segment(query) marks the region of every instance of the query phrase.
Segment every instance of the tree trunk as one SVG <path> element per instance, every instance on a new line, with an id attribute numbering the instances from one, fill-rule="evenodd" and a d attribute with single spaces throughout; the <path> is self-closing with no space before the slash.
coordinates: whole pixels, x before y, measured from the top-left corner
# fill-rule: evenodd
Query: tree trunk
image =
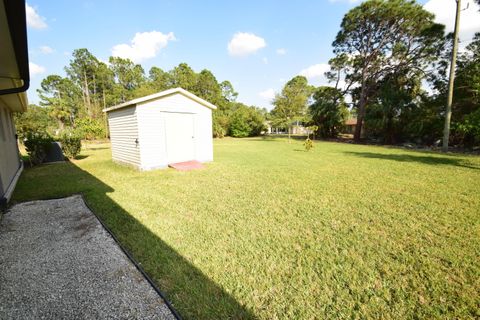
<path id="1" fill-rule="evenodd" d="M 87 115 L 91 117 L 91 103 L 90 99 L 88 83 L 86 73 L 84 70 L 84 83 L 85 89 L 86 103 Z"/>
<path id="2" fill-rule="evenodd" d="M 362 85 L 361 93 L 358 110 L 357 121 L 354 134 L 354 141 L 358 143 L 359 142 L 360 142 L 363 123 L 365 115 L 366 99 L 366 91 L 365 82 L 363 82 Z"/>

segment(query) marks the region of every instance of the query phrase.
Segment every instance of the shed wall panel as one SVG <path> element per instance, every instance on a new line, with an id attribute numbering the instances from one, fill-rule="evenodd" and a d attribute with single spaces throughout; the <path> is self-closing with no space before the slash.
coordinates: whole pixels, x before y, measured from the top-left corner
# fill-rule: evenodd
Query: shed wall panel
<path id="1" fill-rule="evenodd" d="M 138 116 L 139 130 L 141 157 L 142 161 L 141 165 L 142 169 L 146 170 L 165 167 L 168 165 L 166 154 L 165 127 L 165 122 L 163 114 L 159 108 L 154 106 L 145 107 L 144 105 L 140 105 L 137 109 Z"/>
<path id="2" fill-rule="evenodd" d="M 133 165 L 137 167 L 141 166 L 140 146 L 135 141 L 139 138 L 138 133 L 138 125 L 137 120 L 136 107 L 134 106 L 112 111 L 108 113 L 108 118 L 112 151 L 112 158 L 113 160 Z"/>

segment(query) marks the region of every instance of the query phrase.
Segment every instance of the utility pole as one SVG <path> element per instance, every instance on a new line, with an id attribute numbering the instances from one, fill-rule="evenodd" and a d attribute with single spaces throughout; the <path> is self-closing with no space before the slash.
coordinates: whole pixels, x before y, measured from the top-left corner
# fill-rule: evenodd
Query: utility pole
<path id="1" fill-rule="evenodd" d="M 460 18 L 461 4 L 461 0 L 456 0 L 456 14 L 454 32 L 453 47 L 451 57 L 448 92 L 446 113 L 445 118 L 442 152 L 448 152 L 448 147 L 450 132 L 450 125 L 452 109 L 453 93 L 455 72 L 456 60 L 458 45 L 458 38 Z"/>

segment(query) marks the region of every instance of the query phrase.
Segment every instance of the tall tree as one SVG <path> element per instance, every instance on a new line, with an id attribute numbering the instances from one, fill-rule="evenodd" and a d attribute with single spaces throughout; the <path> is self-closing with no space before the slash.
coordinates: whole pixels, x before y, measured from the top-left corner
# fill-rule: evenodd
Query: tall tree
<path id="1" fill-rule="evenodd" d="M 180 63 L 179 65 L 170 71 L 170 81 L 169 87 L 171 88 L 180 87 L 188 91 L 194 91 L 196 86 L 197 81 L 197 77 L 196 73 L 192 70 L 188 64 L 184 63 Z"/>
<path id="2" fill-rule="evenodd" d="M 238 96 L 238 93 L 234 91 L 233 85 L 227 80 L 220 83 L 220 85 L 222 96 L 226 101 L 231 102 L 235 102 Z"/>
<path id="3" fill-rule="evenodd" d="M 99 62 L 97 58 L 86 49 L 83 48 L 74 50 L 72 54 L 73 58 L 70 62 L 69 66 L 65 68 L 66 71 L 71 80 L 81 88 L 83 100 L 84 111 L 89 116 L 93 116 L 95 112 L 94 108 L 95 108 L 91 95 L 96 93 L 97 90 L 95 80 L 96 76 L 95 75 Z"/>
<path id="4" fill-rule="evenodd" d="M 57 75 L 51 75 L 41 81 L 41 87 L 38 91 L 40 99 L 40 104 L 45 107 L 48 107 L 49 113 L 53 118 L 57 120 L 60 129 L 63 130 L 67 126 L 73 126 L 75 117 L 78 111 L 79 92 L 78 89 L 72 81 L 67 78 L 63 78 Z"/>
<path id="5" fill-rule="evenodd" d="M 480 144 L 480 32 L 475 34 L 473 40 L 459 56 L 454 89 L 455 102 L 452 106 L 452 133 L 454 142 L 467 146 L 471 146 Z"/>
<path id="6" fill-rule="evenodd" d="M 169 73 L 164 71 L 160 68 L 155 66 L 150 69 L 149 74 L 149 79 L 151 86 L 154 90 L 156 92 L 162 91 L 168 89 L 171 82 L 170 79 L 170 75 Z"/>
<path id="7" fill-rule="evenodd" d="M 345 70 L 345 79 L 349 86 L 359 86 L 359 95 L 357 109 L 357 125 L 354 136 L 355 141 L 359 141 L 367 104 L 376 93 L 378 82 L 386 76 L 399 70 L 408 70 L 425 72 L 435 59 L 438 52 L 442 47 L 444 30 L 444 26 L 434 23 L 434 15 L 412 0 L 368 0 L 348 12 L 344 17 L 341 24 L 341 28 L 333 44 L 335 54 L 343 59 L 341 67 L 337 63 L 336 68 L 341 68 Z"/>
<path id="8" fill-rule="evenodd" d="M 318 131 L 322 137 L 336 137 L 338 130 L 344 123 L 348 115 L 348 109 L 343 97 L 342 93 L 339 89 L 327 86 L 322 86 L 317 89 L 313 95 L 313 102 L 309 107 L 309 111 L 312 117 L 314 124 L 318 127 Z"/>
<path id="9" fill-rule="evenodd" d="M 292 125 L 294 121 L 303 120 L 307 113 L 307 104 L 312 92 L 312 87 L 308 84 L 308 80 L 303 76 L 296 76 L 286 83 L 281 93 L 276 95 L 273 101 L 274 108 L 272 111 L 273 123 L 278 126 L 283 126 L 288 128 L 288 137 L 290 138 Z"/>
<path id="10" fill-rule="evenodd" d="M 196 84 L 194 92 L 196 94 L 200 97 L 216 105 L 222 102 L 222 90 L 214 75 L 208 70 L 204 69 L 197 75 L 196 80 Z"/>
<path id="11" fill-rule="evenodd" d="M 131 99 L 134 97 L 134 91 L 140 87 L 146 81 L 144 73 L 142 66 L 138 64 L 134 64 L 130 59 L 125 59 L 118 57 L 109 57 L 110 68 L 113 73 L 115 81 L 117 85 L 117 91 L 120 98 L 120 103 Z"/>

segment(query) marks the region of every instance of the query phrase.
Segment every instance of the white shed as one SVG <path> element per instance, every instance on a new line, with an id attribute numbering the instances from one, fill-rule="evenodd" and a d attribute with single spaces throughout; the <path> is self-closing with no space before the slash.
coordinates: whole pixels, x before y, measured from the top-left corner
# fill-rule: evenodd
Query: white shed
<path id="1" fill-rule="evenodd" d="M 202 162 L 213 161 L 212 116 L 212 110 L 217 109 L 214 105 L 181 88 L 175 88 L 133 100 L 105 109 L 107 113 L 110 133 L 113 160 L 119 162 L 132 165 L 142 170 L 149 170 L 157 168 L 165 168 L 170 164 L 195 160 Z"/>

